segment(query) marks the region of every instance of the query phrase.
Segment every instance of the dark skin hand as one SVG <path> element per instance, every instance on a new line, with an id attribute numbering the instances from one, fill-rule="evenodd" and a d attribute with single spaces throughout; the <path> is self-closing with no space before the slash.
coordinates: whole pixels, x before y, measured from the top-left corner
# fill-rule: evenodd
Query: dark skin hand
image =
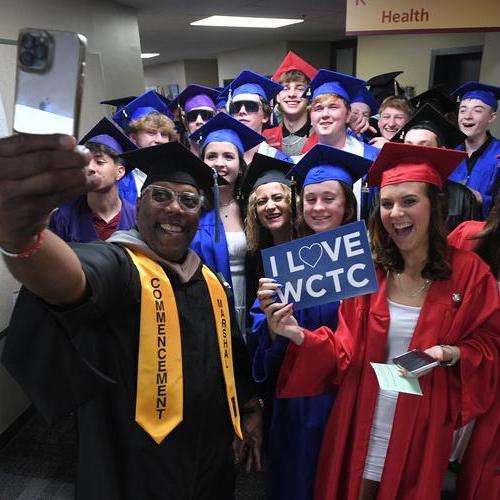
<path id="1" fill-rule="evenodd" d="M 263 438 L 262 433 L 262 411 L 257 400 L 253 400 L 244 406 L 247 411 L 241 415 L 241 425 L 243 436 L 243 441 L 236 437 L 233 442 L 233 449 L 235 457 L 235 464 L 241 464 L 245 467 L 246 472 L 250 472 L 254 466 L 257 471 L 262 471 L 261 452 Z"/>

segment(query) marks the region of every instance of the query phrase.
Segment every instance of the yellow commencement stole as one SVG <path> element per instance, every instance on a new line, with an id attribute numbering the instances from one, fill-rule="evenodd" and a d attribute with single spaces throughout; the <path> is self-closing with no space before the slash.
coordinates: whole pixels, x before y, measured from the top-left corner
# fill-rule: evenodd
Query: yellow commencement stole
<path id="1" fill-rule="evenodd" d="M 167 275 L 159 264 L 142 254 L 126 248 L 139 273 L 141 284 L 141 305 L 136 407 L 136 422 L 159 444 L 183 420 L 183 376 L 181 334 L 176 302 L 173 290 Z M 223 287 L 213 272 L 203 264 L 202 273 L 208 287 L 216 324 L 219 349 L 231 419 L 236 434 L 242 439 L 233 365 L 230 318 L 228 300 Z"/>

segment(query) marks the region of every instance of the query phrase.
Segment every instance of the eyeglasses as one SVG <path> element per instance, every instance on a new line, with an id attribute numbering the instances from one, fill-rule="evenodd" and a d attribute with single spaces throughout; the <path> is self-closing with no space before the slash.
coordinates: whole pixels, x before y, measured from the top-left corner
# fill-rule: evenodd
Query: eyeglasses
<path id="1" fill-rule="evenodd" d="M 155 185 L 150 185 L 145 189 L 151 191 L 151 199 L 158 204 L 169 206 L 175 199 L 181 208 L 187 212 L 196 213 L 200 208 L 203 201 L 203 196 L 195 193 L 187 192 L 177 192 L 168 188 Z"/>
<path id="2" fill-rule="evenodd" d="M 243 106 L 244 106 L 247 113 L 255 113 L 259 111 L 260 103 L 255 101 L 240 100 L 242 101 L 231 102 L 229 109 L 230 114 L 236 114 L 240 112 Z"/>
<path id="3" fill-rule="evenodd" d="M 208 121 L 215 115 L 214 111 L 203 109 L 195 109 L 186 113 L 186 120 L 190 123 L 195 122 L 197 119 L 199 115 L 204 122 Z"/>

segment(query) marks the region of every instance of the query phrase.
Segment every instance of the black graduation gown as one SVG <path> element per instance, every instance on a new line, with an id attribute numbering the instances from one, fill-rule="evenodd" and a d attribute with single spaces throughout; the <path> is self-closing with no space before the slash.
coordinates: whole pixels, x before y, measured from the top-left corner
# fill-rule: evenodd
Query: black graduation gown
<path id="1" fill-rule="evenodd" d="M 47 398 L 52 402 L 44 407 L 45 412 L 66 410 L 73 404 L 78 403 L 78 430 L 79 434 L 77 499 L 169 499 L 232 499 L 234 488 L 233 456 L 231 446 L 234 434 L 229 414 L 209 292 L 201 273 L 201 266 L 189 283 L 183 284 L 167 270 L 176 298 L 181 329 L 184 388 L 184 414 L 182 423 L 159 445 L 134 421 L 135 408 L 140 312 L 140 282 L 137 270 L 124 250 L 116 245 L 100 242 L 74 246 L 81 261 L 89 286 L 89 296 L 83 304 L 70 310 L 56 310 L 44 304 L 44 314 L 32 310 L 42 307 L 42 302 L 30 297 L 28 310 L 21 301 L 15 309 L 8 336 L 3 362 L 30 394 L 44 387 L 36 396 L 42 405 Z M 234 366 L 240 407 L 254 395 L 250 374 L 250 366 L 243 340 L 236 327 L 232 330 Z M 18 330 L 29 316 L 40 318 L 49 314 L 53 317 L 52 328 L 59 326 L 58 338 L 52 336 L 46 347 L 38 339 L 36 353 L 29 349 L 30 337 L 43 335 L 44 331 L 30 329 Z M 69 370 L 67 359 L 53 358 L 53 346 L 57 346 L 57 353 L 77 364 Z M 59 341 L 66 333 L 73 344 L 61 347 Z M 89 383 L 95 378 L 94 393 L 80 378 Z M 46 373 L 35 372 L 40 359 Z M 64 395 L 69 386 L 70 401 L 66 401 Z M 26 341 L 23 350 L 13 346 Z"/>

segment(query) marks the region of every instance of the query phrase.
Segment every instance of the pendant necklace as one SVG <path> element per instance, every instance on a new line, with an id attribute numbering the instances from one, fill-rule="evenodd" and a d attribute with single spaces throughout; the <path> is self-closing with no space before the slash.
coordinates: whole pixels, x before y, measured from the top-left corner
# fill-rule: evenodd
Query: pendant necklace
<path id="1" fill-rule="evenodd" d="M 399 287 L 401 291 L 405 296 L 409 298 L 413 298 L 417 297 L 423 293 L 428 287 L 430 285 L 431 281 L 430 279 L 425 279 L 425 280 L 422 286 L 416 290 L 412 292 L 407 292 L 405 291 L 401 281 L 400 273 L 395 273 L 395 274 L 397 278 Z"/>

